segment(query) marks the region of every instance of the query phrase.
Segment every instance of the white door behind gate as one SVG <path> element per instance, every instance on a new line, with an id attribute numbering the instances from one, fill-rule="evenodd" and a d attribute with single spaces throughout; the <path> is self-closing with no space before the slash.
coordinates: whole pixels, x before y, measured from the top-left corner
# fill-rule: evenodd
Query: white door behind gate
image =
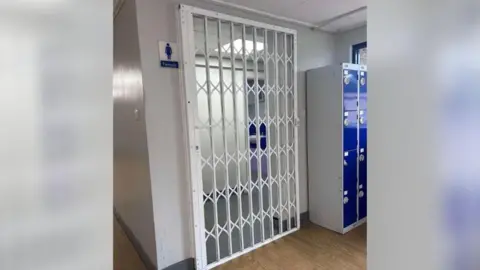
<path id="1" fill-rule="evenodd" d="M 297 230 L 299 226 L 298 159 L 296 68 L 296 31 L 264 24 L 187 6 L 181 6 L 181 15 L 186 117 L 188 127 L 190 171 L 194 216 L 196 259 L 197 269 L 209 269 Z"/>

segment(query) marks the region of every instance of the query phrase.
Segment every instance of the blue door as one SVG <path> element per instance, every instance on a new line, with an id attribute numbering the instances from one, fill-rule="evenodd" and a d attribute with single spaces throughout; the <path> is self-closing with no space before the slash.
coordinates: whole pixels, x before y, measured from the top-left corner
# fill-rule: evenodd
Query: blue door
<path id="1" fill-rule="evenodd" d="M 344 152 L 344 161 L 343 184 L 343 212 L 344 228 L 345 228 L 357 222 L 357 150 L 353 150 Z"/>
<path id="2" fill-rule="evenodd" d="M 344 151 L 348 151 L 352 150 L 357 149 L 357 131 L 358 127 L 357 120 L 358 108 L 357 104 L 358 100 L 358 71 L 354 70 L 350 70 L 344 69 L 343 72 L 343 126 L 343 141 Z"/>

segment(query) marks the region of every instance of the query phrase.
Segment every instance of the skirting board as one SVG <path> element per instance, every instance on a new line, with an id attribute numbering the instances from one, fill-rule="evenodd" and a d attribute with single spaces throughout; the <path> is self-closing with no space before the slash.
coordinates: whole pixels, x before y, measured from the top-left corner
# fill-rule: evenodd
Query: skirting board
<path id="1" fill-rule="evenodd" d="M 195 262 L 194 258 L 189 258 L 172 265 L 165 268 L 162 270 L 195 270 Z"/>
<path id="2" fill-rule="evenodd" d="M 140 258 L 148 270 L 157 270 L 157 268 L 155 264 L 154 264 L 146 253 L 139 241 L 133 233 L 132 231 L 127 225 L 122 218 L 118 213 L 114 206 L 114 215 L 120 226 L 121 227 L 137 252 Z M 180 267 L 179 270 L 181 269 Z"/>
<path id="3" fill-rule="evenodd" d="M 354 229 L 355 228 L 356 228 L 366 223 L 367 219 L 366 217 L 362 219 L 351 225 L 350 226 L 343 229 L 343 234 L 345 234 Z"/>

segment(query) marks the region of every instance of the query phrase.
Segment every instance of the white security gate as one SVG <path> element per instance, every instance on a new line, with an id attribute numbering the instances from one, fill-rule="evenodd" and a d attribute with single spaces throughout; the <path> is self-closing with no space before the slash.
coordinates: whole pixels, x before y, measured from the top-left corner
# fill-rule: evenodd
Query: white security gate
<path id="1" fill-rule="evenodd" d="M 196 259 L 197 269 L 210 269 L 229 260 L 297 230 L 299 225 L 297 106 L 296 77 L 296 31 L 181 5 L 181 17 L 185 91 L 184 96 L 187 114 L 191 184 L 194 213 Z"/>

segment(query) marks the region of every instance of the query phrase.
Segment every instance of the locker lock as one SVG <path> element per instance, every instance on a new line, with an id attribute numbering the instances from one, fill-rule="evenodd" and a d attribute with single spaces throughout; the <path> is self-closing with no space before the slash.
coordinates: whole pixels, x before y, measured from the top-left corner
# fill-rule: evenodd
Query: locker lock
<path id="1" fill-rule="evenodd" d="M 365 159 L 365 157 L 362 153 L 359 157 L 360 162 L 361 161 L 364 161 Z"/>
<path id="2" fill-rule="evenodd" d="M 343 203 L 346 204 L 347 204 L 349 200 L 348 197 L 344 197 L 343 199 Z"/>
<path id="3" fill-rule="evenodd" d="M 364 124 L 364 121 L 365 123 L 363 116 L 362 118 L 361 116 L 359 120 L 360 124 Z"/>
<path id="4" fill-rule="evenodd" d="M 365 78 L 362 77 L 360 81 L 361 85 L 365 85 Z"/>
<path id="5" fill-rule="evenodd" d="M 350 80 L 350 79 L 347 75 L 344 79 L 344 83 L 347 84 L 349 84 Z"/>
<path id="6" fill-rule="evenodd" d="M 347 119 L 344 120 L 344 125 L 347 126 L 349 125 L 349 120 Z"/>
<path id="7" fill-rule="evenodd" d="M 365 193 L 364 195 L 364 191 L 359 191 L 358 195 L 360 199 L 361 198 L 364 197 Z"/>

